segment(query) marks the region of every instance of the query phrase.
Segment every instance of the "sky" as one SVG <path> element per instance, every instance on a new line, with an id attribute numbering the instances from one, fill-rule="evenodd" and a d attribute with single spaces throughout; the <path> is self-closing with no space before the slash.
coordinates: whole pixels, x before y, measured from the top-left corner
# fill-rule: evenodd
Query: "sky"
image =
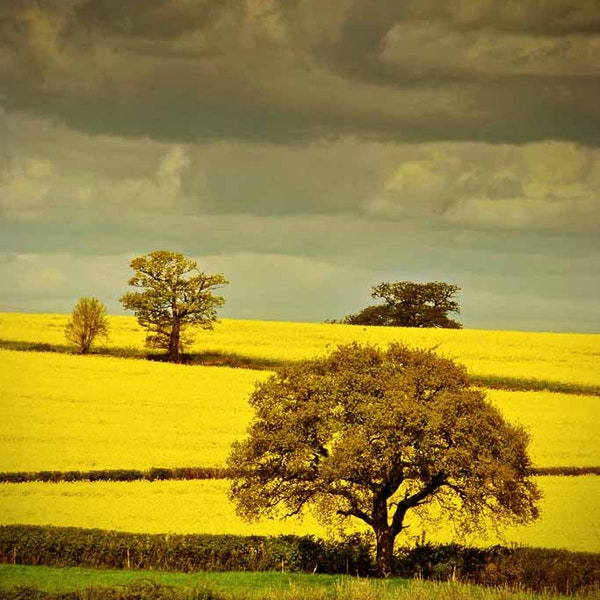
<path id="1" fill-rule="evenodd" d="M 371 287 L 383 281 L 444 281 L 459 286 L 460 320 L 467 328 L 588 332 L 600 332 L 600 0 L 304 0 L 0 0 L 0 311 L 69 313 L 81 296 L 97 296 L 113 315 L 124 312 L 118 298 L 126 291 L 132 258 L 156 250 L 178 251 L 197 261 L 202 271 L 228 277 L 220 317 L 317 322 L 344 317 L 372 303 Z"/>

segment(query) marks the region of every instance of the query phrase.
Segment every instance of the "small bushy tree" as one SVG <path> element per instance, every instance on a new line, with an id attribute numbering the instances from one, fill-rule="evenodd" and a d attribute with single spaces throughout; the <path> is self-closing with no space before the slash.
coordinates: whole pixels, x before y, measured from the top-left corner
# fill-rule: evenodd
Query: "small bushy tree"
<path id="1" fill-rule="evenodd" d="M 66 325 L 65 332 L 66 338 L 77 347 L 80 354 L 88 354 L 93 343 L 97 338 L 102 337 L 107 338 L 109 329 L 106 306 L 96 298 L 92 297 L 81 297 L 72 312 L 70 321 Z"/>
<path id="2" fill-rule="evenodd" d="M 486 401 L 483 391 L 472 388 L 465 368 L 432 352 L 392 344 L 385 352 L 375 347 L 354 344 L 340 347 L 326 357 L 288 366 L 258 385 L 249 400 L 256 413 L 244 441 L 235 442 L 228 460 L 232 475 L 231 498 L 236 502 L 238 514 L 250 520 L 265 516 L 292 516 L 310 507 L 329 525 L 338 519 L 355 518 L 367 524 L 375 533 L 377 566 L 381 575 L 390 576 L 395 539 L 405 528 L 406 514 L 434 504 L 463 531 L 530 521 L 538 517 L 537 501 L 541 495 L 529 475 L 528 436 L 523 428 L 506 423 L 499 410 Z"/>

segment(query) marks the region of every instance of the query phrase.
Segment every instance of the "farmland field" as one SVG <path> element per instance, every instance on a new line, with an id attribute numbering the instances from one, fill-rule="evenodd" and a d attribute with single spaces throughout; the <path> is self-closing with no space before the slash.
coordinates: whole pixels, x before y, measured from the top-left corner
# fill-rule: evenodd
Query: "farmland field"
<path id="1" fill-rule="evenodd" d="M 193 367 L 138 360 L 129 360 L 100 356 L 85 357 L 51 353 L 0 350 L 0 389 L 4 398 L 11 398 L 2 407 L 3 418 L 0 422 L 0 471 L 81 470 L 106 469 L 147 469 L 152 467 L 223 466 L 232 441 L 243 436 L 252 414 L 246 401 L 256 382 L 269 376 L 268 372 L 217 367 Z M 547 392 L 510 392 L 490 389 L 488 395 L 510 420 L 525 425 L 532 435 L 531 452 L 535 466 L 600 466 L 600 424 L 595 417 L 599 398 L 591 396 L 559 394 Z"/>
<path id="2" fill-rule="evenodd" d="M 3 402 L 0 426 L 0 471 L 126 468 L 148 468 L 156 466 L 210 466 L 223 464 L 232 440 L 244 434 L 251 413 L 246 400 L 256 380 L 266 378 L 268 373 L 239 369 L 188 367 L 148 361 L 129 360 L 98 356 L 85 357 L 60 354 L 5 351 L 0 350 L 0 389 L 3 397 L 11 401 Z"/>
<path id="3" fill-rule="evenodd" d="M 436 347 L 438 352 L 465 364 L 473 375 L 488 375 L 600 386 L 600 359 L 599 336 L 595 334 L 579 334 L 468 330 L 363 327 L 350 325 L 255 321 L 224 319 L 211 331 L 200 331 L 190 352 L 227 352 L 251 357 L 278 360 L 296 360 L 324 354 L 330 347 L 354 341 L 384 345 L 392 341 L 399 341 L 412 346 L 431 348 Z M 0 313 L 0 340 L 42 343 L 65 346 L 64 328 L 69 315 L 52 315 Z M 110 335 L 108 346 L 112 348 L 143 348 L 145 334 L 132 316 L 110 316 Z"/>
<path id="4" fill-rule="evenodd" d="M 236 368 L 177 365 L 96 355 L 87 357 L 57 352 L 22 352 L 0 349 L 0 471 L 147 469 L 154 467 L 223 466 L 232 441 L 243 436 L 252 414 L 246 401 L 256 382 L 267 378 L 270 372 Z M 597 335 L 377 328 L 322 324 L 278 323 L 225 320 L 212 331 L 200 332 L 191 352 L 218 352 L 283 361 L 320 355 L 337 344 L 355 340 L 383 345 L 396 339 L 412 346 L 435 347 L 440 353 L 463 362 L 475 374 L 597 387 L 600 383 L 600 354 Z M 146 532 L 266 534 L 295 533 L 323 535 L 327 532 L 309 516 L 304 521 L 245 523 L 236 518 L 227 497 L 227 481 L 204 481 L 0 484 L 0 523 L 51 524 Z M 523 424 L 532 435 L 531 454 L 535 467 L 600 466 L 598 395 L 529 391 L 488 390 L 488 396 L 510 421 Z M 504 542 L 600 552 L 600 540 L 596 517 L 599 511 L 600 477 L 539 477 L 538 482 L 545 494 L 539 523 L 509 531 Z M 0 339 L 65 349 L 64 328 L 68 315 L 0 315 Z M 143 350 L 144 335 L 132 317 L 111 317 L 110 348 Z M 448 541 L 452 532 L 444 529 L 430 540 Z M 422 530 L 415 522 L 408 537 L 419 538 Z M 495 543 L 498 539 L 490 537 L 475 543 Z"/>
<path id="5" fill-rule="evenodd" d="M 490 401 L 501 410 L 505 417 L 511 422 L 523 425 L 531 435 L 530 452 L 535 467 L 567 466 L 593 466 L 600 465 L 600 422 L 597 418 L 600 398 L 594 396 L 572 395 L 547 392 L 521 391 L 487 390 L 486 394 Z"/>
<path id="6" fill-rule="evenodd" d="M 227 499 L 228 482 L 224 480 L 203 481 L 34 483 L 0 484 L 0 511 L 2 524 L 42 524 L 150 533 L 198 533 L 256 535 L 292 534 L 325 536 L 328 532 L 310 515 L 303 519 L 267 520 L 249 524 L 239 519 Z M 483 545 L 505 542 L 541 547 L 600 552 L 600 526 L 597 521 L 600 493 L 600 478 L 596 476 L 576 477 L 540 477 L 536 479 L 545 496 L 541 504 L 542 518 L 532 525 L 507 529 L 504 540 L 493 536 L 466 540 L 472 543 Z M 429 541 L 449 542 L 454 536 L 450 526 L 443 526 L 439 531 L 425 530 Z M 398 540 L 412 543 L 422 535 L 423 528 L 413 516 L 412 526 Z M 356 525 L 349 521 L 349 531 L 355 530 Z"/>

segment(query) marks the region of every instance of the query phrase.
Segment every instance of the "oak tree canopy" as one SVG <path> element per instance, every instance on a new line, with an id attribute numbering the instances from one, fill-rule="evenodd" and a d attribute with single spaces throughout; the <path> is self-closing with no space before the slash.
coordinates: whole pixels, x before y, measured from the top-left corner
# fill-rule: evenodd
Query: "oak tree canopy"
<path id="1" fill-rule="evenodd" d="M 462 328 L 461 324 L 447 315 L 453 313 L 460 314 L 460 307 L 454 296 L 461 290 L 458 286 L 442 282 L 417 283 L 405 281 L 380 283 L 372 288 L 372 297 L 384 301 L 379 304 L 368 306 L 356 314 L 345 316 L 343 323 L 361 325 L 414 327 Z"/>
<path id="2" fill-rule="evenodd" d="M 529 438 L 523 428 L 509 424 L 479 389 L 472 388 L 465 368 L 428 350 L 416 350 L 392 343 L 386 350 L 354 344 L 340 347 L 324 357 L 287 366 L 256 387 L 249 400 L 255 412 L 246 440 L 234 442 L 228 462 L 233 478 L 230 494 L 240 516 L 252 521 L 264 516 L 293 516 L 311 508 L 327 525 L 338 519 L 355 518 L 367 524 L 375 533 L 377 566 L 381 575 L 390 576 L 395 539 L 405 529 L 407 513 L 435 504 L 462 531 L 516 523 L 526 523 L 538 517 L 537 502 L 541 494 L 528 475 L 531 464 L 527 449 Z"/>

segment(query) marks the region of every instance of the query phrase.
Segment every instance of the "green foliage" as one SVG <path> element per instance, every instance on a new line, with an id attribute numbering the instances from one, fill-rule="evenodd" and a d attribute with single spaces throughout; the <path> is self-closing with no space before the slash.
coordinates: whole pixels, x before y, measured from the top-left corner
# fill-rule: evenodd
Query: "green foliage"
<path id="1" fill-rule="evenodd" d="M 127 569 L 152 569 L 187 572 L 202 571 L 274 571 L 368 574 L 372 564 L 369 545 L 356 535 L 345 540 L 327 542 L 312 537 L 284 536 L 275 537 L 220 535 L 162 535 L 138 534 L 69 528 L 12 525 L 0 527 L 0 562 L 15 564 Z"/>
<path id="2" fill-rule="evenodd" d="M 224 304 L 224 299 L 213 294 L 214 290 L 229 282 L 221 275 L 208 275 L 198 270 L 197 263 L 184 257 L 182 254 L 165 251 L 156 251 L 136 258 L 129 264 L 136 274 L 129 280 L 129 285 L 142 290 L 138 292 L 129 292 L 123 295 L 120 300 L 125 308 L 133 311 L 140 325 L 148 331 L 146 341 L 148 346 L 168 350 L 168 357 L 171 362 L 179 362 L 180 354 L 186 343 L 191 343 L 188 327 L 199 327 L 210 330 L 217 319 L 216 309 Z"/>
<path id="3" fill-rule="evenodd" d="M 490 586 L 519 588 L 542 592 L 550 592 L 568 594 L 597 591 L 600 580 L 600 555 L 596 554 L 553 549 L 527 548 L 508 548 L 500 546 L 485 548 L 470 548 L 455 544 L 438 546 L 429 544 L 425 544 L 412 549 L 403 549 L 396 555 L 395 572 L 398 576 L 415 577 L 440 581 L 455 579 L 460 581 Z"/>
<path id="4" fill-rule="evenodd" d="M 162 535 L 147 535 L 82 529 L 14 525 L 0 527 L 0 562 L 5 564 L 112 569 L 138 569 L 169 572 L 284 571 L 288 573 L 316 573 L 366 575 L 373 573 L 375 567 L 369 546 L 363 537 L 355 536 L 345 540 L 327 542 L 309 537 L 285 536 L 274 538 L 256 536 Z M 571 594 L 597 592 L 600 579 L 600 554 L 548 549 L 492 547 L 488 548 L 470 548 L 455 544 L 437 546 L 426 544 L 411 548 L 402 548 L 394 555 L 393 572 L 395 576 L 443 581 L 458 581 L 490 586 L 500 586 L 532 591 Z"/>
<path id="5" fill-rule="evenodd" d="M 92 297 L 82 297 L 72 311 L 71 319 L 67 324 L 65 328 L 65 337 L 76 346 L 80 354 L 88 354 L 93 343 L 98 337 L 108 337 L 109 326 L 106 311 L 106 306 L 97 299 Z"/>
<path id="6" fill-rule="evenodd" d="M 483 529 L 490 520 L 496 526 L 529 522 L 538 517 L 539 490 L 529 478 L 528 436 L 522 428 L 508 424 L 497 409 L 487 402 L 482 391 L 472 388 L 465 368 L 426 350 L 412 350 L 394 343 L 385 352 L 370 346 L 351 345 L 339 347 L 327 357 L 289 366 L 257 386 L 249 401 L 256 412 L 246 440 L 234 443 L 228 462 L 234 480 L 230 490 L 239 515 L 249 520 L 267 516 L 288 516 L 297 514 L 312 506 L 327 525 L 350 516 L 361 520 L 373 529 L 377 543 L 377 564 L 382 575 L 390 574 L 394 541 L 403 528 L 407 511 L 420 511 L 432 502 L 463 531 Z"/>
<path id="7" fill-rule="evenodd" d="M 449 328 L 463 328 L 460 323 L 448 317 L 449 313 L 460 313 L 459 303 L 453 298 L 461 290 L 458 286 L 440 282 L 431 282 L 423 284 L 403 281 L 403 282 L 382 283 L 373 287 L 372 297 L 383 300 L 383 304 L 369 306 L 356 314 L 345 317 L 342 322 L 347 324 L 381 326 L 424 327 Z"/>

